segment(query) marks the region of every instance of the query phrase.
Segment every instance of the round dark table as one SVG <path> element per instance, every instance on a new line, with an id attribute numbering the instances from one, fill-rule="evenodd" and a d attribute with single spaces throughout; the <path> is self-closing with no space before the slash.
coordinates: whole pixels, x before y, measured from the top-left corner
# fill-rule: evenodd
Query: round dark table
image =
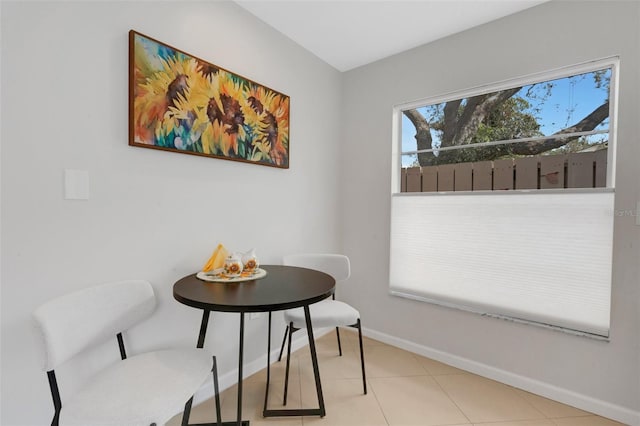
<path id="1" fill-rule="evenodd" d="M 249 421 L 242 421 L 242 396 L 244 329 L 244 314 L 248 312 L 269 312 L 267 362 L 267 380 L 263 413 L 264 417 L 318 415 L 324 417 L 325 411 L 312 326 L 308 306 L 332 295 L 335 289 L 335 280 L 328 274 L 310 269 L 290 266 L 274 265 L 260 265 L 268 273 L 265 277 L 255 280 L 231 283 L 207 282 L 199 279 L 193 274 L 183 277 L 174 284 L 173 293 L 175 299 L 185 305 L 204 310 L 197 345 L 198 349 L 203 347 L 211 311 L 240 313 L 240 329 L 238 375 L 238 395 L 237 422 L 223 422 L 224 425 L 249 425 Z M 289 309 L 303 306 L 306 321 L 319 405 L 318 409 L 288 409 L 268 410 L 267 406 L 270 374 L 271 328 L 271 312 Z M 185 408 L 185 412 L 191 408 L 190 400 Z"/>
<path id="2" fill-rule="evenodd" d="M 199 279 L 193 274 L 185 277 L 176 282 L 173 289 L 174 298 L 182 304 L 201 309 L 225 312 L 264 312 L 282 310 L 299 307 L 320 301 L 332 295 L 335 288 L 335 280 L 329 275 L 319 271 L 298 267 L 275 265 L 267 265 L 260 268 L 267 271 L 267 275 L 260 279 L 248 281 L 231 283 L 206 282 Z"/>

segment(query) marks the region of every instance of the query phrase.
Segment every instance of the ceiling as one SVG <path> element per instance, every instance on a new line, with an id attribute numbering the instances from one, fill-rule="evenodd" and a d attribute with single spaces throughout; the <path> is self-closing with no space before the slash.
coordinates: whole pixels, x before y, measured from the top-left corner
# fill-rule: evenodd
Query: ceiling
<path id="1" fill-rule="evenodd" d="M 549 0 L 343 0 L 339 1 L 321 0 L 235 0 L 240 6 L 340 71 L 346 71 L 447 36 L 523 10 Z"/>

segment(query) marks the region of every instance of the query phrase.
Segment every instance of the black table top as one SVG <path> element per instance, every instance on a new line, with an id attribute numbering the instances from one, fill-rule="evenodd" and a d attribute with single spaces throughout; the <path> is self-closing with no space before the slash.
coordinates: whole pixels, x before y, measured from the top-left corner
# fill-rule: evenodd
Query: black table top
<path id="1" fill-rule="evenodd" d="M 173 291 L 174 298 L 181 303 L 193 307 L 208 310 L 227 312 L 261 312 L 282 310 L 298 307 L 317 302 L 326 298 L 333 294 L 335 287 L 335 280 L 329 275 L 319 271 L 299 267 L 276 265 L 261 265 L 260 267 L 268 272 L 264 278 L 249 281 L 230 283 L 208 282 L 198 279 L 194 273 L 179 280 L 174 284 Z"/>

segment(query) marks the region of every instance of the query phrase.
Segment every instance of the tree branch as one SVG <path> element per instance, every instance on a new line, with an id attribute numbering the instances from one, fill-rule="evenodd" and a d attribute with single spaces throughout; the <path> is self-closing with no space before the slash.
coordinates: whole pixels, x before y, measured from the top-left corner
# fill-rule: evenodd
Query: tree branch
<path id="1" fill-rule="evenodd" d="M 517 93 L 522 87 L 516 87 L 516 88 L 504 90 L 485 95 L 481 95 L 469 98 L 464 108 L 463 114 L 457 124 L 455 132 L 455 136 L 451 141 L 451 146 L 456 145 L 461 145 L 470 144 L 480 125 L 487 115 L 499 105 Z"/>
<path id="2" fill-rule="evenodd" d="M 450 101 L 445 104 L 444 111 L 444 120 L 443 137 L 442 146 L 450 146 L 455 136 L 457 125 L 459 108 L 463 99 L 457 99 L 459 100 Z"/>
<path id="3" fill-rule="evenodd" d="M 426 119 L 421 113 L 414 109 L 403 111 L 404 115 L 412 122 L 416 130 L 415 138 L 417 142 L 417 150 L 432 149 L 432 138 L 430 130 L 430 125 Z M 424 161 L 428 161 L 428 159 L 433 154 L 423 153 L 418 155 L 418 159 L 420 164 Z"/>
<path id="4" fill-rule="evenodd" d="M 509 144 L 478 148 L 474 148 L 472 143 L 467 149 L 457 150 L 441 151 L 438 157 L 430 156 L 419 157 L 421 166 L 467 162 L 490 161 L 504 156 L 517 155 L 537 155 L 565 145 L 579 138 L 579 137 L 554 138 L 549 138 L 545 140 L 534 142 L 525 142 Z M 561 130 L 553 134 L 553 136 L 559 136 L 566 134 L 593 130 L 609 116 L 609 102 L 607 101 L 601 105 L 588 115 L 574 125 Z"/>
<path id="5" fill-rule="evenodd" d="M 536 155 L 565 145 L 574 140 L 578 139 L 578 137 L 567 137 L 565 138 L 550 138 L 541 142 L 527 142 L 512 144 L 512 148 L 511 152 L 518 155 Z M 590 131 L 596 127 L 609 116 L 609 102 L 606 101 L 583 119 L 574 125 L 561 130 L 551 136 L 559 136 L 563 134 Z"/>

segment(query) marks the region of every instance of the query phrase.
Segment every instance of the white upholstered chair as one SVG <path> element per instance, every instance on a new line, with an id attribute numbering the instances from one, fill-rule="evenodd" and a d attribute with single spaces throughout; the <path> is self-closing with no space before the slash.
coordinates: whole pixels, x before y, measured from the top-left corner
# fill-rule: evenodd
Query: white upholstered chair
<path id="1" fill-rule="evenodd" d="M 335 300 L 335 292 L 333 297 L 313 304 L 309 306 L 313 328 L 335 327 L 338 345 L 339 355 L 342 356 L 339 328 L 344 326 L 356 328 L 358 332 L 364 394 L 367 394 L 360 314 L 356 309 L 346 303 Z M 284 256 L 283 261 L 284 265 L 294 266 L 317 270 L 329 274 L 336 280 L 336 284 L 342 283 L 350 277 L 350 262 L 347 256 L 336 254 L 292 254 Z M 303 308 L 295 308 L 284 311 L 284 317 L 287 325 L 278 360 L 281 360 L 285 344 L 288 341 L 284 402 L 286 404 L 291 346 L 291 340 L 293 332 L 306 328 L 305 316 Z"/>
<path id="2" fill-rule="evenodd" d="M 147 281 L 132 280 L 109 283 L 91 287 L 47 301 L 32 313 L 45 351 L 43 370 L 47 372 L 55 410 L 52 425 L 102 426 L 137 426 L 162 425 L 184 408 L 182 425 L 188 424 L 193 395 L 213 372 L 218 425 L 220 421 L 216 359 L 201 349 L 194 348 L 161 350 L 127 357 L 122 333 L 151 314 L 155 307 L 155 298 L 152 287 Z M 77 392 L 72 395 L 66 395 L 62 404 L 54 369 L 76 355 L 111 338 L 117 338 L 121 360 L 95 375 Z"/>

